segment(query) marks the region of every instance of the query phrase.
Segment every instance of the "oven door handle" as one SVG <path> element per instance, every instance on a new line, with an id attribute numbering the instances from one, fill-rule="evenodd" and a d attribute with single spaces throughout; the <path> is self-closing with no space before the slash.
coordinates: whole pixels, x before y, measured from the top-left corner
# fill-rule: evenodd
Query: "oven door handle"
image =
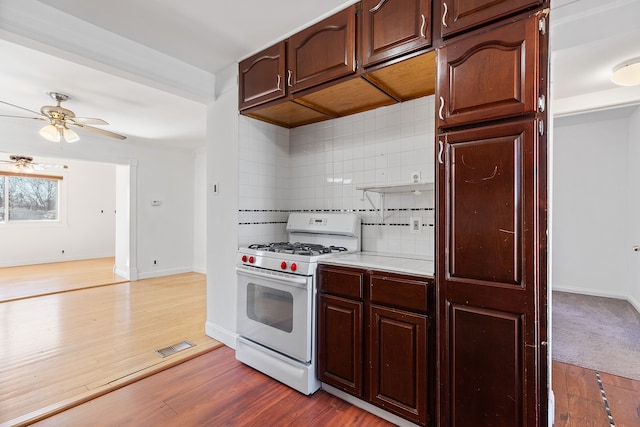
<path id="1" fill-rule="evenodd" d="M 251 277 L 258 277 L 275 281 L 282 282 L 286 282 L 286 284 L 293 285 L 304 288 L 307 284 L 308 278 L 300 276 L 294 276 L 276 275 L 253 270 L 249 270 L 240 266 L 236 266 L 236 273 L 240 275 Z"/>

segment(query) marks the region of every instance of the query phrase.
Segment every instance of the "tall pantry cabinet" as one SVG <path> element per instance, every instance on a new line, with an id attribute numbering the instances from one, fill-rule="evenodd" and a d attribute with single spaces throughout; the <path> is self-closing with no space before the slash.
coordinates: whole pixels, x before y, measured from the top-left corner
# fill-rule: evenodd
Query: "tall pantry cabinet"
<path id="1" fill-rule="evenodd" d="M 547 424 L 548 378 L 547 313 L 547 124 L 548 12 L 534 1 L 484 2 L 478 1 L 441 1 L 441 31 L 443 39 L 437 53 L 438 63 L 436 101 L 437 139 L 436 143 L 437 181 L 437 249 L 436 272 L 438 302 L 439 412 L 440 426 L 538 426 Z M 505 9 L 523 8 L 524 12 L 504 18 Z M 495 7 L 499 20 L 489 20 L 486 10 Z"/>

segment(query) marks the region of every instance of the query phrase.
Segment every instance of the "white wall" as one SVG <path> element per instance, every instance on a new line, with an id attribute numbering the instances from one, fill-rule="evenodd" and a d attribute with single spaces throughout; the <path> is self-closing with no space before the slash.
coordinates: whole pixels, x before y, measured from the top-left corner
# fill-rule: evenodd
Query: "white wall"
<path id="1" fill-rule="evenodd" d="M 421 194 L 386 194 L 384 219 L 380 218 L 380 195 L 368 192 L 373 205 L 355 188 L 364 186 L 411 183 L 412 172 L 420 172 L 422 182 L 435 182 L 434 147 L 434 95 L 337 119 L 292 129 L 290 141 L 290 198 L 289 205 L 292 210 L 349 210 L 357 212 L 362 220 L 362 250 L 434 257 L 434 191 L 426 191 Z M 409 227 L 410 217 L 421 218 L 423 225 L 421 233 L 412 234 Z"/>
<path id="2" fill-rule="evenodd" d="M 193 263 L 195 272 L 206 274 L 207 270 L 207 155 L 205 149 L 195 153 L 194 178 L 194 255 Z"/>
<path id="3" fill-rule="evenodd" d="M 217 84 L 221 85 L 220 96 L 208 107 L 207 136 L 207 283 L 207 318 L 205 329 L 207 334 L 235 349 L 236 285 L 235 265 L 238 245 L 238 134 L 239 129 L 237 103 L 237 64 L 226 70 L 228 74 L 227 78 L 217 77 Z M 214 195 L 212 189 L 213 185 L 218 185 L 218 194 Z"/>
<path id="4" fill-rule="evenodd" d="M 637 107 L 629 119 L 629 154 L 628 158 L 629 166 L 628 192 L 629 230 L 626 244 L 629 269 L 629 279 L 627 291 L 630 302 L 640 311 L 640 252 L 632 252 L 628 249 L 640 243 L 640 131 L 640 107 Z"/>
<path id="5" fill-rule="evenodd" d="M 638 150 L 630 142 L 630 109 L 619 109 L 555 119 L 554 127 L 553 204 L 553 266 L 552 289 L 628 299 L 630 295 L 629 280 L 629 258 L 632 245 L 629 238 L 632 219 L 630 201 L 634 198 L 633 191 L 637 192 L 637 185 L 630 186 L 630 172 L 640 166 L 639 157 L 632 161 L 630 153 Z"/>
<path id="6" fill-rule="evenodd" d="M 241 116 L 239 137 L 240 157 L 240 182 L 239 241 L 241 245 L 253 243 L 286 240 L 285 225 L 290 211 L 354 211 L 362 218 L 362 250 L 434 257 L 434 191 L 426 191 L 421 194 L 386 194 L 384 219 L 380 218 L 380 195 L 369 192 L 373 205 L 355 188 L 363 186 L 410 183 L 412 172 L 421 172 L 422 182 L 434 182 L 434 96 L 415 100 L 345 117 L 300 127 L 289 130 Z M 422 233 L 410 234 L 409 217 L 420 217 L 423 223 Z"/>
<path id="7" fill-rule="evenodd" d="M 0 223 L 0 241 L 11 244 L 0 245 L 0 267 L 115 256 L 115 197 L 116 191 L 115 166 L 101 163 L 64 160 L 69 169 L 51 169 L 42 173 L 61 176 L 59 199 L 60 216 L 59 221 L 49 222 Z M 56 159 L 42 157 L 35 160 L 41 163 L 59 163 Z"/>
<path id="8" fill-rule="evenodd" d="M 133 266 L 136 278 L 144 278 L 193 271 L 194 237 L 194 155 L 187 150 L 164 148 L 132 136 L 122 142 L 99 136 L 83 133 L 79 142 L 72 144 L 48 143 L 38 136 L 31 123 L 7 120 L 3 122 L 4 137 L 0 147 L 1 151 L 31 155 L 35 157 L 42 156 L 53 159 L 94 161 L 122 165 L 135 164 L 136 200 L 132 210 L 136 215 L 131 220 L 133 245 L 137 248 L 133 258 L 138 263 Z M 151 207 L 151 200 L 161 200 L 161 206 Z M 152 264 L 154 259 L 158 261 L 157 265 Z"/>

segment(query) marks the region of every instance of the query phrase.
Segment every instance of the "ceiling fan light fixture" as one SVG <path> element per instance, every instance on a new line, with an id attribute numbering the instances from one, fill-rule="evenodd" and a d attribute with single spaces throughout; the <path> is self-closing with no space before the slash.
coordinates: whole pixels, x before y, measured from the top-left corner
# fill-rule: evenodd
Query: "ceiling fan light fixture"
<path id="1" fill-rule="evenodd" d="M 34 171 L 33 167 L 32 166 L 27 164 L 17 163 L 12 166 L 12 168 L 14 172 L 23 174 L 26 173 L 33 173 Z"/>
<path id="2" fill-rule="evenodd" d="M 80 138 L 76 132 L 69 128 L 65 127 L 63 131 L 63 135 L 67 143 L 72 143 L 78 141 Z"/>
<path id="3" fill-rule="evenodd" d="M 47 140 L 53 142 L 59 142 L 60 140 L 60 134 L 58 130 L 54 125 L 50 124 L 41 128 L 39 132 L 40 135 Z"/>
<path id="4" fill-rule="evenodd" d="M 616 84 L 622 86 L 633 86 L 640 85 L 640 58 L 633 58 L 635 59 L 628 60 L 614 67 L 612 71 L 611 80 Z"/>

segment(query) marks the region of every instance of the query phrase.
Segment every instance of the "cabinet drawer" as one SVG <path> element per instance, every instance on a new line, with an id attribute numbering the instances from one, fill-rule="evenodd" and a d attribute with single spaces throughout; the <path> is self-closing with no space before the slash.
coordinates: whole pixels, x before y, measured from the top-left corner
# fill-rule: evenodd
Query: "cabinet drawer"
<path id="1" fill-rule="evenodd" d="M 323 293 L 327 293 L 354 299 L 363 300 L 363 295 L 364 281 L 363 279 L 364 273 L 357 270 L 353 270 L 341 267 L 336 268 L 322 265 L 318 267 L 318 290 Z"/>
<path id="2" fill-rule="evenodd" d="M 426 281 L 416 280 L 417 278 L 409 276 L 397 276 L 377 274 L 370 275 L 370 297 L 371 303 L 394 307 L 417 312 L 426 313 L 428 310 L 429 283 Z"/>

